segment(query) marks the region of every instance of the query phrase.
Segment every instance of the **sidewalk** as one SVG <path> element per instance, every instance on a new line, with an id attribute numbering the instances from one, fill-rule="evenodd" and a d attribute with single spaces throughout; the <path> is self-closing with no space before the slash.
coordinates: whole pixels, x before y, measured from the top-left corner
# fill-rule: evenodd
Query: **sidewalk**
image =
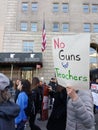
<path id="1" fill-rule="evenodd" d="M 41 130 L 47 130 L 45 126 L 46 126 L 47 121 L 40 121 L 36 120 L 36 123 L 39 127 L 40 125 Z M 26 130 L 30 130 L 29 126 L 27 125 L 25 129 Z"/>
<path id="2" fill-rule="evenodd" d="M 46 128 L 47 120 L 43 121 L 40 121 L 36 119 L 39 118 L 39 114 L 38 113 L 36 118 L 35 125 L 36 123 L 39 127 L 40 125 L 41 130 L 48 130 Z M 29 125 L 27 123 L 25 130 L 30 130 Z M 49 116 L 51 112 L 51 111 L 50 109 L 49 112 Z"/>
<path id="3" fill-rule="evenodd" d="M 38 121 L 37 118 L 35 123 L 39 126 L 40 126 L 41 130 L 48 130 L 46 128 L 47 120 L 45 121 Z M 95 126 L 95 130 L 98 130 L 98 109 L 95 115 L 95 122 L 96 122 Z M 29 126 L 28 126 L 24 129 L 26 130 L 30 130 Z M 49 109 L 49 113 L 51 113 L 51 111 Z M 38 119 L 39 115 L 38 113 L 37 117 Z"/>

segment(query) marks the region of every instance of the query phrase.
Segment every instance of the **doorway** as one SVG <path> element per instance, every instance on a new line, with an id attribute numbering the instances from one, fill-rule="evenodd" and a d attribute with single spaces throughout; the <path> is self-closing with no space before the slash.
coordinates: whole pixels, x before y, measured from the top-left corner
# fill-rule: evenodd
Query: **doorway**
<path id="1" fill-rule="evenodd" d="M 21 71 L 21 78 L 24 79 L 28 79 L 31 83 L 33 75 L 33 71 L 32 67 L 23 67 Z"/>

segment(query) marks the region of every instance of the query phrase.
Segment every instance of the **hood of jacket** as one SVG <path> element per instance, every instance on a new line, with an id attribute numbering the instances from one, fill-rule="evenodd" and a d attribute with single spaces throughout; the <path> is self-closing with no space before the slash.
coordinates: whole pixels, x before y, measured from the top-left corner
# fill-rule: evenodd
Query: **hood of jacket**
<path id="1" fill-rule="evenodd" d="M 14 118 L 18 115 L 20 111 L 20 107 L 15 103 L 10 101 L 5 101 L 7 102 L 0 103 L 0 116 L 1 118 L 5 118 L 6 120 L 10 120 Z"/>

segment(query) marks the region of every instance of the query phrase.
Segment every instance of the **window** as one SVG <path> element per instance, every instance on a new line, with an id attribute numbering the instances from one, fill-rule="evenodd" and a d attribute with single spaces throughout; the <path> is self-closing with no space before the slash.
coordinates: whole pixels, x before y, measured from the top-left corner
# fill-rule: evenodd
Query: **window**
<path id="1" fill-rule="evenodd" d="M 28 9 L 28 3 L 22 3 L 22 11 L 27 11 Z"/>
<path id="2" fill-rule="evenodd" d="M 67 23 L 63 23 L 62 26 L 62 31 L 65 32 L 69 32 L 69 24 Z"/>
<path id="3" fill-rule="evenodd" d="M 27 22 L 21 22 L 21 31 L 27 31 Z"/>
<path id="4" fill-rule="evenodd" d="M 68 4 L 69 3 L 63 3 L 62 6 L 62 11 L 65 13 L 69 12 L 68 11 L 68 7 L 69 9 Z"/>
<path id="5" fill-rule="evenodd" d="M 88 13 L 89 11 L 89 4 L 83 4 L 83 9 L 84 13 Z"/>
<path id="6" fill-rule="evenodd" d="M 53 23 L 53 32 L 58 32 L 59 30 L 59 23 Z"/>
<path id="7" fill-rule="evenodd" d="M 37 2 L 33 2 L 32 5 L 32 11 L 36 12 L 38 8 L 38 3 Z"/>
<path id="8" fill-rule="evenodd" d="M 23 52 L 33 52 L 33 48 L 34 42 L 32 41 L 24 41 L 23 44 Z"/>
<path id="9" fill-rule="evenodd" d="M 33 32 L 37 32 L 37 23 L 31 23 L 31 31 Z"/>
<path id="10" fill-rule="evenodd" d="M 92 5 L 92 11 L 93 13 L 97 13 L 98 11 L 98 5 L 94 5 L 96 4 Z"/>
<path id="11" fill-rule="evenodd" d="M 92 67 L 96 67 L 97 63 L 97 53 L 95 49 L 90 47 L 90 66 Z"/>
<path id="12" fill-rule="evenodd" d="M 84 27 L 82 28 L 84 28 L 84 32 L 90 32 L 91 28 L 90 30 L 90 23 L 84 23 Z"/>
<path id="13" fill-rule="evenodd" d="M 93 32 L 98 33 L 98 23 L 94 23 L 93 26 Z"/>
<path id="14" fill-rule="evenodd" d="M 59 4 L 57 3 L 53 3 L 53 12 L 58 12 L 59 10 Z"/>

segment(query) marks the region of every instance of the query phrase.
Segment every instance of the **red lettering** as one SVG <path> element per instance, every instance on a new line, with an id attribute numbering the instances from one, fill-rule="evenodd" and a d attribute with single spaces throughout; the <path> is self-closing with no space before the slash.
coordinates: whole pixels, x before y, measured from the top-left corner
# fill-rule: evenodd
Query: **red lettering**
<path id="1" fill-rule="evenodd" d="M 65 45 L 62 41 L 60 44 L 60 48 L 64 48 L 65 46 Z"/>
<path id="2" fill-rule="evenodd" d="M 57 48 L 64 48 L 65 46 L 65 44 L 64 43 L 59 41 L 59 37 L 58 39 L 54 39 L 54 46 L 55 50 Z"/>

